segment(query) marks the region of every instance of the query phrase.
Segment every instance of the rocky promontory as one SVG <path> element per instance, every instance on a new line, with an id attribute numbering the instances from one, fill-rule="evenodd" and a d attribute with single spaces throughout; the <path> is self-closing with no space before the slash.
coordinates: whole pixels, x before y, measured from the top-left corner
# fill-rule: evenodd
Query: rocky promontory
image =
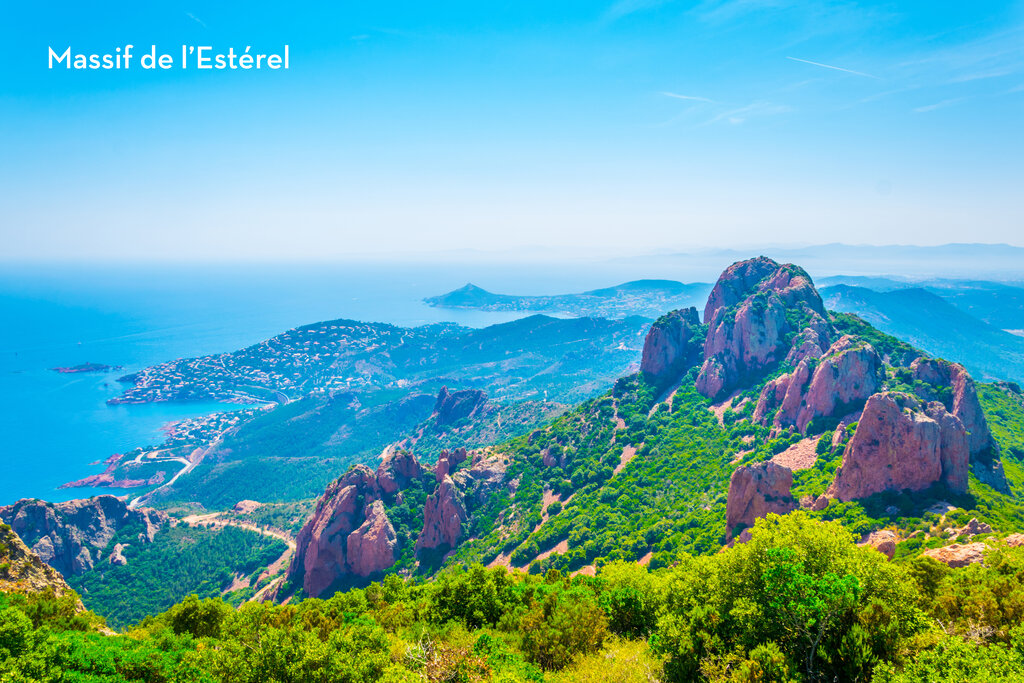
<path id="1" fill-rule="evenodd" d="M 101 495 L 92 498 L 56 503 L 51 503 L 36 499 L 23 499 L 12 505 L 0 507 L 0 519 L 7 523 L 43 561 L 65 576 L 83 574 L 105 558 L 104 553 L 113 537 L 126 529 L 135 531 L 133 542 L 149 543 L 168 518 L 165 513 L 146 508 L 130 509 L 123 500 L 111 495 Z"/>

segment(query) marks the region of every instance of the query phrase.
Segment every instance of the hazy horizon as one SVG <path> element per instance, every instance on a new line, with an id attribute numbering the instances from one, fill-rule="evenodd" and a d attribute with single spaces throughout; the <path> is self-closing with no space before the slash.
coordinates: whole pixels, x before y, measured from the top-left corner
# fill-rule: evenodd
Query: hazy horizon
<path id="1" fill-rule="evenodd" d="M 704 0 L 696 4 L 657 0 L 609 0 L 603 4 L 524 2 L 502 7 L 461 2 L 428 7 L 414 3 L 288 7 L 267 3 L 199 8 L 175 2 L 140 7 L 20 5 L 9 8 L 0 43 L 0 239 L 5 260 L 331 260 L 399 251 L 424 256 L 455 249 L 494 251 L 529 248 L 626 253 L 765 243 L 859 242 L 881 244 L 1020 241 L 1024 145 L 1024 1 L 994 3 L 983 8 L 916 1 L 897 6 L 829 0 Z M 130 42 L 139 55 L 153 45 L 168 52 L 187 44 L 268 52 L 291 46 L 288 72 L 82 71 L 47 68 L 47 48 L 104 53 Z"/>

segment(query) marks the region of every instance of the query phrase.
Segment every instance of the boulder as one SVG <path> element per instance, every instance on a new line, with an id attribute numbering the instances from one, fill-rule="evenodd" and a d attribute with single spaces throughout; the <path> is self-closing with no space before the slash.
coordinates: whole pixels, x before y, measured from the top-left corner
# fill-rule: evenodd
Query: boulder
<path id="1" fill-rule="evenodd" d="M 382 492 L 389 495 L 407 487 L 409 483 L 420 478 L 423 473 L 423 469 L 414 455 L 408 451 L 389 447 L 384 453 L 376 474 L 378 484 Z"/>
<path id="2" fill-rule="evenodd" d="M 702 361 L 704 337 L 696 309 L 691 307 L 673 311 L 655 321 L 646 335 L 641 360 L 641 372 L 650 383 L 660 388 L 668 387 L 676 381 L 688 370 Z"/>
<path id="3" fill-rule="evenodd" d="M 757 378 L 770 366 L 788 357 L 794 340 L 799 338 L 804 355 L 812 354 L 815 343 L 820 348 L 832 335 L 820 296 L 805 271 L 791 264 L 780 265 L 765 256 L 733 264 L 723 273 L 710 294 L 705 310 L 705 322 L 708 328 L 704 346 L 704 359 L 697 381 L 697 390 L 714 401 L 721 398 L 743 383 Z M 801 337 L 807 328 L 812 331 Z"/>
<path id="4" fill-rule="evenodd" d="M 798 503 L 792 496 L 790 491 L 793 481 L 792 472 L 787 468 L 770 461 L 740 467 L 735 470 L 730 479 L 726 512 L 727 532 L 730 537 L 736 532 L 737 527 L 751 527 L 755 519 L 763 517 L 769 513 L 785 514 L 798 508 Z"/>
<path id="5" fill-rule="evenodd" d="M 240 500 L 232 508 L 233 513 L 241 515 L 250 514 L 261 507 L 262 507 L 262 503 L 251 500 Z"/>
<path id="6" fill-rule="evenodd" d="M 962 427 L 957 419 L 943 410 L 940 404 L 923 405 L 917 398 L 900 392 L 887 392 L 873 395 L 868 399 L 855 432 L 846 447 L 841 465 L 826 495 L 846 501 L 862 498 L 884 491 L 923 490 L 942 480 L 955 492 L 965 492 L 967 481 L 961 474 L 966 471 L 968 456 Z"/>
<path id="7" fill-rule="evenodd" d="M 955 544 L 939 548 L 927 549 L 922 554 L 944 563 L 952 568 L 961 568 L 971 564 L 984 562 L 984 554 L 988 549 L 987 544 L 980 542 L 961 545 Z"/>
<path id="8" fill-rule="evenodd" d="M 895 556 L 896 546 L 900 539 L 895 532 L 887 529 L 872 532 L 861 540 L 860 545 L 870 547 L 884 554 L 890 561 Z"/>

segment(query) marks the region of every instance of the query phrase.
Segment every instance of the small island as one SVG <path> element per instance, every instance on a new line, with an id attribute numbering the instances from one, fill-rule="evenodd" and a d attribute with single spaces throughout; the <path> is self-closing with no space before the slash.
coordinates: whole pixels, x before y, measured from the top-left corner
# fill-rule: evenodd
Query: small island
<path id="1" fill-rule="evenodd" d="M 99 363 L 86 362 L 78 365 L 66 367 L 59 367 L 51 368 L 53 371 L 64 374 L 90 373 L 109 372 L 123 369 L 122 366 L 101 364 Z"/>

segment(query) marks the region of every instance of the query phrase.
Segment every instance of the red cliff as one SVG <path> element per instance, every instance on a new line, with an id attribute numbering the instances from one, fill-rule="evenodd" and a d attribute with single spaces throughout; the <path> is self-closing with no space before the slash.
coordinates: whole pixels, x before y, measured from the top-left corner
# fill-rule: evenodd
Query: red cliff
<path id="1" fill-rule="evenodd" d="M 845 501 L 861 498 L 884 491 L 923 490 L 940 481 L 946 483 L 953 491 L 964 492 L 967 488 L 966 470 L 969 456 L 963 426 L 956 417 L 946 412 L 941 404 L 935 403 L 925 405 L 913 396 L 897 392 L 874 394 L 868 399 L 854 434 L 844 452 L 842 464 L 826 495 Z"/>
<path id="2" fill-rule="evenodd" d="M 640 370 L 649 382 L 661 388 L 667 387 L 680 378 L 688 370 L 702 361 L 704 337 L 695 307 L 673 311 L 663 316 L 653 323 L 645 338 Z"/>

